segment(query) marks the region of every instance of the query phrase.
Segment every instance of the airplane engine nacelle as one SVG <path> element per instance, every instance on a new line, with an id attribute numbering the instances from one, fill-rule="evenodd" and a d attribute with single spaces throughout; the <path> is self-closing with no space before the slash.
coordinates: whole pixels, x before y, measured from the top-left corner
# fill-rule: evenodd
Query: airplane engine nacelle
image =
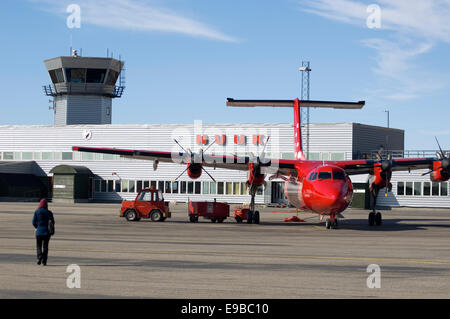
<path id="1" fill-rule="evenodd" d="M 249 171 L 247 184 L 250 185 L 252 185 L 259 186 L 264 184 L 265 176 L 265 175 L 261 173 L 261 171 L 260 166 L 256 165 L 253 163 L 249 163 Z"/>
<path id="2" fill-rule="evenodd" d="M 442 182 L 448 181 L 450 178 L 450 173 L 448 159 L 445 159 L 441 161 L 437 161 L 433 162 L 433 171 L 430 175 L 430 179 L 431 181 Z"/>
<path id="3" fill-rule="evenodd" d="M 387 187 L 390 192 L 392 188 L 392 185 L 390 181 L 392 176 L 392 172 L 389 168 L 387 171 L 383 170 L 383 169 L 382 165 L 374 167 L 374 169 L 373 174 L 370 175 L 369 180 L 370 185 L 370 189 L 373 190 L 374 188 L 379 189 L 386 187 Z"/>
<path id="4" fill-rule="evenodd" d="M 188 167 L 187 172 L 188 176 L 192 179 L 196 179 L 200 177 L 202 173 L 202 165 L 200 164 L 188 164 Z"/>
<path id="5" fill-rule="evenodd" d="M 295 181 L 287 181 L 284 186 L 284 190 L 285 194 L 288 200 L 294 207 L 301 208 L 305 207 L 305 205 L 303 197 L 303 183 Z"/>

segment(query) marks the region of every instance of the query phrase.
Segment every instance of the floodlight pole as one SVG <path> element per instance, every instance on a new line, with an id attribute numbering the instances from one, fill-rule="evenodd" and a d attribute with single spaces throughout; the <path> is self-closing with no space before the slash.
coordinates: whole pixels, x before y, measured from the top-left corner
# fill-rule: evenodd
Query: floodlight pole
<path id="1" fill-rule="evenodd" d="M 300 72 L 302 72 L 301 89 L 301 101 L 306 100 L 310 100 L 310 61 L 302 61 L 302 65 L 299 69 Z M 310 139 L 310 108 L 308 107 L 304 108 L 300 107 L 300 117 L 301 123 L 306 130 L 306 143 L 301 143 L 304 145 L 306 144 L 306 158 L 309 159 Z M 304 142 L 305 140 L 301 137 Z"/>

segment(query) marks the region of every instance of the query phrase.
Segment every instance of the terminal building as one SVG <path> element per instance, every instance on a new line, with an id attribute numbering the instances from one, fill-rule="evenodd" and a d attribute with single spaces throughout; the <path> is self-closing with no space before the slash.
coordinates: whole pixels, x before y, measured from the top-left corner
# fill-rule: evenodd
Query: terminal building
<path id="1" fill-rule="evenodd" d="M 294 159 L 293 123 L 208 124 L 199 122 L 191 124 L 149 124 L 145 125 L 111 124 L 113 99 L 122 97 L 124 86 L 120 78 L 123 62 L 112 58 L 89 58 L 73 56 L 56 58 L 44 61 L 52 83 L 44 87 L 44 93 L 54 98 L 54 125 L 44 126 L 0 126 L 0 200 L 36 200 L 42 197 L 52 198 L 53 202 L 116 202 L 126 199 L 134 199 L 140 189 L 153 186 L 163 192 L 165 200 L 183 202 L 190 200 L 214 200 L 232 203 L 247 203 L 251 200 L 246 188 L 247 172 L 221 169 L 206 168 L 214 178 L 215 182 L 205 173 L 195 180 L 191 180 L 186 173 L 180 175 L 186 167 L 178 164 L 161 162 L 155 171 L 152 161 L 123 158 L 115 155 L 78 152 L 71 151 L 73 146 L 82 146 L 179 152 L 181 148 L 174 142 L 174 138 L 185 148 L 190 148 L 193 152 L 203 149 L 215 154 L 235 154 L 241 156 L 261 153 L 266 140 L 270 136 L 265 149 L 266 158 Z M 309 151 L 308 158 L 314 160 L 345 160 L 371 158 L 378 149 L 391 150 L 394 157 L 429 157 L 435 154 L 404 151 L 404 130 L 353 123 L 310 123 Z M 381 206 L 450 207 L 449 186 L 447 182 L 431 183 L 428 176 L 420 177 L 421 171 L 394 172 L 392 178 L 393 190 L 386 196 L 381 190 L 377 204 Z M 274 204 L 286 202 L 282 180 L 270 180 L 266 176 L 266 185 L 259 190 L 255 199 L 257 204 Z M 355 190 L 354 204 L 368 208 L 368 175 L 355 175 L 351 177 Z"/>

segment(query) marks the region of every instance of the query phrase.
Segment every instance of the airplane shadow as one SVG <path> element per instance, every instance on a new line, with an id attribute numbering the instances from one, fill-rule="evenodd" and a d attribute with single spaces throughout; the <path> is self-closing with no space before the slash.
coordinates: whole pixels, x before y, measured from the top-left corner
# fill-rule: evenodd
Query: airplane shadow
<path id="1" fill-rule="evenodd" d="M 391 219 L 385 218 L 380 226 L 369 226 L 367 219 L 349 219 L 340 219 L 338 222 L 338 226 L 336 230 L 342 229 L 345 230 L 370 231 L 386 231 L 393 232 L 415 230 L 423 230 L 432 228 L 450 229 L 450 219 L 410 219 L 412 218 L 400 219 L 395 218 Z M 272 222 L 261 222 L 261 225 L 268 226 L 285 226 L 292 227 L 317 226 L 325 228 L 325 222 L 311 223 L 294 223 Z M 449 222 L 446 224 L 439 224 L 439 222 Z"/>

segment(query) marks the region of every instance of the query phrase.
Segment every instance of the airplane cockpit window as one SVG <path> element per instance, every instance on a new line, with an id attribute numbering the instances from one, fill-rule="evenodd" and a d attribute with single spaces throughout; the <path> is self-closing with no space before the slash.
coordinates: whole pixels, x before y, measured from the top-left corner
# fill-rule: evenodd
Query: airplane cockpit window
<path id="1" fill-rule="evenodd" d="M 318 177 L 319 180 L 323 180 L 330 179 L 332 178 L 331 173 L 332 172 L 319 172 Z"/>
<path id="2" fill-rule="evenodd" d="M 333 179 L 338 180 L 345 180 L 345 173 L 341 171 L 334 171 L 333 174 Z"/>
<path id="3" fill-rule="evenodd" d="M 311 181 L 317 180 L 317 178 L 318 172 L 313 172 L 310 178 Z"/>

